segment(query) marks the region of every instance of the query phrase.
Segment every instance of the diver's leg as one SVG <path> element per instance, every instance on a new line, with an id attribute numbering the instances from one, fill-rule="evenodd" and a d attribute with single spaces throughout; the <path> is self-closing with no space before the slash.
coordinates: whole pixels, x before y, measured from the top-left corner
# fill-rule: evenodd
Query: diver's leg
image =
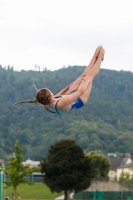
<path id="1" fill-rule="evenodd" d="M 84 92 L 80 97 L 84 104 L 87 102 L 90 96 L 90 95 L 92 88 L 92 84 L 93 80 L 98 74 L 100 69 L 101 63 L 101 62 L 104 58 L 104 52 L 105 52 L 103 48 L 100 50 L 100 52 L 98 58 L 95 64 L 91 70 L 90 72 L 90 76 L 88 76 L 89 79 L 91 75 L 92 81 L 89 82 L 87 87 L 85 91 Z"/>
<path id="2" fill-rule="evenodd" d="M 90 71 L 93 67 L 96 62 L 97 59 L 101 48 L 103 47 L 99 46 L 96 48 L 96 49 L 94 54 L 89 64 L 84 71 L 83 75 L 82 73 L 81 75 L 69 88 L 66 92 L 65 94 L 68 94 L 74 90 L 77 90 L 82 81 L 82 80 L 86 75 L 86 74 L 90 72 Z"/>
<path id="3" fill-rule="evenodd" d="M 97 59 L 101 48 L 102 48 L 102 46 L 98 46 L 95 51 L 93 56 L 89 64 L 84 71 L 84 73 L 87 73 L 85 74 L 89 73 L 92 68 L 96 62 Z"/>

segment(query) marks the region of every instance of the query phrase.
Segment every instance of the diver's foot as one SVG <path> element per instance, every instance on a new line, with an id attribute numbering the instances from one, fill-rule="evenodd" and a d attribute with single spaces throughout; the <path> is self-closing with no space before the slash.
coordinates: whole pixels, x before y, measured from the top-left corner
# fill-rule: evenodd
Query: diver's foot
<path id="1" fill-rule="evenodd" d="M 103 47 L 100 49 L 100 51 L 98 57 L 102 58 L 101 59 L 102 62 L 104 59 L 105 51 Z"/>
<path id="2" fill-rule="evenodd" d="M 98 46 L 95 51 L 94 55 L 95 59 L 97 59 L 100 51 L 102 47 L 103 46 Z"/>

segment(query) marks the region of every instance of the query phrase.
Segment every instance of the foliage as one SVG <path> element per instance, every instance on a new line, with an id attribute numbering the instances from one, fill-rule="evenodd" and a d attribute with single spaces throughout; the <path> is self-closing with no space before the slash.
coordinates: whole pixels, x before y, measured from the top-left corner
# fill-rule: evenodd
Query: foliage
<path id="1" fill-rule="evenodd" d="M 108 173 L 110 168 L 110 164 L 108 158 L 104 155 L 103 154 L 96 151 L 92 151 L 87 154 L 87 155 L 90 159 L 91 160 L 91 164 L 93 168 L 94 177 L 96 178 L 101 177 L 107 177 L 108 175 Z"/>
<path id="2" fill-rule="evenodd" d="M 133 179 L 128 172 L 125 172 L 121 173 L 119 180 L 120 183 L 129 184 L 133 185 Z"/>
<path id="3" fill-rule="evenodd" d="M 42 71 L 14 71 L 12 67 L 9 66 L 4 68 L 0 65 L 0 84 L 1 88 L 0 97 L 0 159 L 4 159 L 8 160 L 10 153 L 11 153 L 9 147 L 13 146 L 13 145 L 17 139 L 25 150 L 23 152 L 26 160 L 29 158 L 38 160 L 42 159 L 42 151 L 44 156 L 46 156 L 50 145 L 62 139 L 70 139 L 75 140 L 78 145 L 86 152 L 94 150 L 100 150 L 105 154 L 108 152 L 121 152 L 119 153 L 129 152 L 133 155 L 133 110 L 133 86 L 132 82 L 133 78 L 133 73 L 124 71 L 118 71 L 103 69 L 101 69 L 100 73 L 93 82 L 93 86 L 90 98 L 87 104 L 81 109 L 75 109 L 65 115 L 57 115 L 46 112 L 37 104 L 24 104 L 14 108 L 13 104 L 18 101 L 28 99 L 33 99 L 36 92 L 32 85 L 36 85 L 37 88 L 48 87 L 55 94 L 67 85 L 74 81 L 82 73 L 85 68 L 84 66 L 71 66 L 54 71 L 50 71 L 46 70 Z"/>
<path id="4" fill-rule="evenodd" d="M 73 140 L 60 140 L 62 141 L 56 143 L 50 147 L 50 148 L 48 156 L 41 161 L 41 164 L 42 168 L 40 172 L 45 173 L 44 182 L 51 190 L 53 193 L 54 191 L 59 192 L 64 191 L 65 197 L 66 200 L 67 198 L 67 192 L 70 191 L 74 191 L 72 190 L 78 191 L 86 189 L 90 184 L 93 177 L 93 172 L 90 159 L 84 154 L 82 149 L 77 145 L 75 143 Z"/>
<path id="5" fill-rule="evenodd" d="M 4 172 L 6 175 L 10 180 L 7 182 L 5 182 L 7 188 L 8 187 L 12 186 L 13 187 L 13 191 L 15 195 L 17 192 L 17 188 L 19 184 L 24 183 L 31 184 L 33 183 L 29 182 L 26 178 L 23 178 L 28 174 L 30 174 L 34 171 L 28 166 L 23 166 L 22 161 L 23 161 L 23 157 L 21 153 L 22 153 L 22 148 L 20 148 L 19 143 L 20 142 L 16 141 L 13 148 L 12 147 L 13 155 L 14 156 L 11 156 L 10 160 L 7 164 L 7 165 L 4 170 Z"/>

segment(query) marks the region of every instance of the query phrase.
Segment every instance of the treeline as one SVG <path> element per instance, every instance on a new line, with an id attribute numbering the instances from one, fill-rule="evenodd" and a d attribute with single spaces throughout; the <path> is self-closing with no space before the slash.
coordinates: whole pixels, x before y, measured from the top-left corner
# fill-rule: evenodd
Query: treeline
<path id="1" fill-rule="evenodd" d="M 124 71 L 118 71 L 102 69 L 94 81 L 91 96 L 88 103 L 81 109 L 75 110 L 64 115 L 57 115 L 46 112 L 41 108 L 39 104 L 24 104 L 17 107 L 13 107 L 13 103 L 23 100 L 31 99 L 35 98 L 36 91 L 32 85 L 34 85 L 38 88 L 47 87 L 55 94 L 60 90 L 65 87 L 77 78 L 82 73 L 85 68 L 84 66 L 71 66 L 54 71 L 25 71 L 23 70 L 19 72 L 15 71 L 9 65 L 7 69 L 0 66 L 0 86 L 1 90 L 0 95 L 0 158 L 7 158 L 10 153 L 10 146 L 11 148 L 17 139 L 24 148 L 25 158 L 29 158 L 39 160 L 43 157 L 46 156 L 50 145 L 62 139 L 74 139 L 78 145 L 82 147 L 85 152 L 93 150 L 100 150 L 104 153 L 111 152 L 117 152 L 121 153 L 125 152 L 129 152 L 133 155 L 133 96 L 133 73 Z"/>

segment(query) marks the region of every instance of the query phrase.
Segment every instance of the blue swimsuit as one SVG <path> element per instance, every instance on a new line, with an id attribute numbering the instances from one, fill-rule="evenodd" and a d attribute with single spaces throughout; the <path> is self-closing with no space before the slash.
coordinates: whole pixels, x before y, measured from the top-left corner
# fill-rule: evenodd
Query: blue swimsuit
<path id="1" fill-rule="evenodd" d="M 74 108 L 78 109 L 79 108 L 83 107 L 84 105 L 84 104 L 80 98 L 79 96 L 71 105 L 71 110 L 70 111 Z M 52 113 L 60 114 L 64 114 L 62 113 L 60 113 L 57 109 L 58 102 L 59 102 L 62 97 L 63 96 L 58 96 L 54 98 L 59 98 L 55 105 L 55 111 L 52 111 L 47 108 L 45 104 L 46 111 L 47 110 Z M 71 94 L 75 92 L 77 91 L 75 90 L 70 93 Z"/>

